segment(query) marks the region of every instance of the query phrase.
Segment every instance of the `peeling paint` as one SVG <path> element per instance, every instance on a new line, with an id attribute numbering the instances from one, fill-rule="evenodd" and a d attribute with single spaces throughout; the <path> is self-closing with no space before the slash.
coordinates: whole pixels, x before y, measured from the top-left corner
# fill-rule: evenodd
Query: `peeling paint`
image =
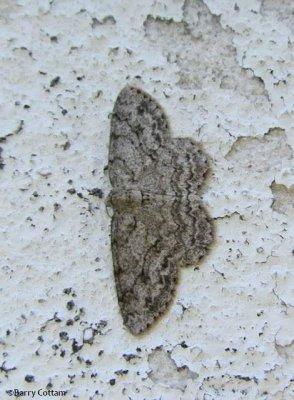
<path id="1" fill-rule="evenodd" d="M 273 201 L 272 206 L 273 210 L 274 210 L 280 213 L 287 214 L 293 214 L 294 208 L 294 185 L 289 188 L 284 185 L 280 184 L 276 184 L 274 180 L 271 185 L 271 189 L 273 194 Z"/>
<path id="2" fill-rule="evenodd" d="M 148 357 L 149 367 L 151 368 L 151 372 L 148 374 L 150 379 L 155 383 L 159 383 L 161 385 L 177 389 L 181 391 L 185 391 L 187 384 L 188 380 L 194 380 L 199 376 L 194 372 L 190 371 L 188 367 L 184 366 L 178 367 L 175 362 L 170 355 L 163 350 L 157 347 Z"/>

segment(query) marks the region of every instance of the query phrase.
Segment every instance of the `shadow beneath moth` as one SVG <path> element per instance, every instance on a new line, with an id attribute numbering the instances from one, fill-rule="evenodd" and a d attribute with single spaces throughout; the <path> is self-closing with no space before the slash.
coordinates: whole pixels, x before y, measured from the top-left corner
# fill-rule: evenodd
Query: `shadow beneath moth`
<path id="1" fill-rule="evenodd" d="M 140 89 L 127 85 L 118 95 L 112 114 L 109 153 L 109 177 L 113 189 L 108 198 L 108 203 L 113 209 L 111 228 L 111 240 L 114 274 L 118 301 L 125 326 L 135 335 L 146 331 L 170 305 L 176 288 L 180 267 L 194 265 L 206 254 L 213 239 L 212 222 L 201 203 L 199 191 L 208 170 L 208 161 L 199 144 L 188 138 L 172 138 L 165 113 L 152 97 Z"/>

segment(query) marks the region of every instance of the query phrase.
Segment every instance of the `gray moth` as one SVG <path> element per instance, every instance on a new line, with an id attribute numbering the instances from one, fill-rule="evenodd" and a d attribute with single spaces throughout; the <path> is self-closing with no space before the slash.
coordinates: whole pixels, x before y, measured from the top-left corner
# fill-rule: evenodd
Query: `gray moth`
<path id="1" fill-rule="evenodd" d="M 135 335 L 143 332 L 162 315 L 171 303 L 175 292 L 180 267 L 194 265 L 206 254 L 213 238 L 212 222 L 200 201 L 199 191 L 208 170 L 208 161 L 199 144 L 188 138 L 172 138 L 165 113 L 155 100 L 142 90 L 131 86 L 125 86 L 117 97 L 112 114 L 109 153 L 109 177 L 113 188 L 107 200 L 113 209 L 111 228 L 111 240 L 114 274 L 118 301 L 125 326 Z"/>

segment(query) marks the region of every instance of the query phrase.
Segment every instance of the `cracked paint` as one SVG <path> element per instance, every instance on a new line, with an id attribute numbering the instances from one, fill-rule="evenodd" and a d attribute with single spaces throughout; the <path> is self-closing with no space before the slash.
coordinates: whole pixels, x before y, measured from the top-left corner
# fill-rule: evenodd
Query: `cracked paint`
<path id="1" fill-rule="evenodd" d="M 280 213 L 287 214 L 292 214 L 293 217 L 294 205 L 294 185 L 289 188 L 287 186 L 280 184 L 276 184 L 274 180 L 270 187 L 271 187 L 273 198 L 272 209 Z"/>
<path id="2" fill-rule="evenodd" d="M 198 376 L 195 372 L 190 371 L 188 367 L 184 365 L 185 366 L 178 367 L 175 362 L 172 358 L 170 354 L 167 353 L 160 348 L 157 348 L 150 353 L 148 357 L 149 366 L 151 370 L 149 374 L 149 378 L 155 383 L 158 383 L 164 387 L 174 388 L 184 392 L 187 386 L 189 380 L 196 380 Z"/>
<path id="3" fill-rule="evenodd" d="M 294 141 L 293 16 L 291 0 L 207 0 L 109 1 L 3 0 L 0 5 L 2 48 L 0 58 L 1 91 L 0 153 L 1 206 L 1 265 L 0 398 L 9 398 L 5 391 L 17 387 L 23 390 L 47 389 L 68 391 L 67 398 L 85 399 L 172 400 L 240 400 L 290 400 L 293 396 L 293 223 L 293 151 Z M 210 157 L 211 172 L 203 189 L 203 201 L 214 220 L 216 241 L 209 255 L 202 264 L 182 271 L 175 299 L 169 313 L 146 335 L 133 338 L 123 326 L 116 299 L 110 247 L 110 220 L 105 202 L 110 189 L 107 165 L 110 117 L 117 94 L 127 84 L 138 86 L 156 98 L 169 117 L 173 137 L 190 137 L 202 143 Z"/>

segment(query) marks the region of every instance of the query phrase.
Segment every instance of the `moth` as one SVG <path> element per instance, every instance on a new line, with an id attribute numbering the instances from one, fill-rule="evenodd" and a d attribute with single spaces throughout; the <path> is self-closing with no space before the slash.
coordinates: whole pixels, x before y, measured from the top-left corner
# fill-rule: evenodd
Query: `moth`
<path id="1" fill-rule="evenodd" d="M 208 170 L 208 161 L 199 144 L 188 138 L 171 138 L 167 117 L 159 104 L 148 94 L 136 87 L 126 86 L 119 94 L 116 100 L 111 119 L 111 125 L 108 168 L 110 181 L 113 188 L 108 197 L 108 203 L 113 209 L 111 228 L 111 242 L 114 273 L 118 302 L 125 326 L 135 335 L 142 333 L 164 313 L 173 299 L 179 274 L 180 267 L 194 265 L 206 254 L 213 237 L 212 223 L 200 200 L 199 191 Z"/>

